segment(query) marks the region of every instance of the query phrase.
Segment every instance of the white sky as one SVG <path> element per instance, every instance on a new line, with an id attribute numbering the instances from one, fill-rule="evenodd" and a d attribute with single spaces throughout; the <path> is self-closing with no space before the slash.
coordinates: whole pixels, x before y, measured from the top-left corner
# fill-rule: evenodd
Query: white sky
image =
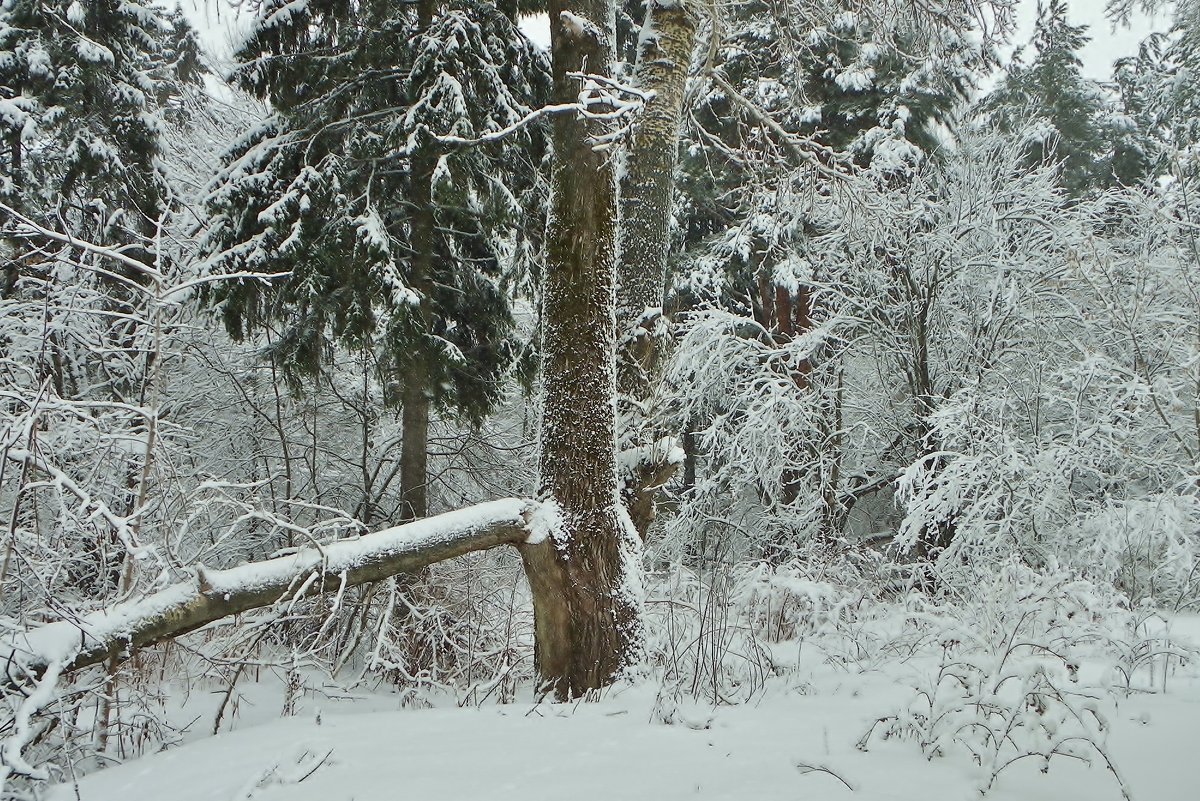
<path id="1" fill-rule="evenodd" d="M 233 0 L 178 0 L 179 7 L 197 29 L 203 42 L 213 56 L 219 59 L 228 58 L 241 37 L 241 30 L 251 13 L 250 4 Z"/>
<path id="2" fill-rule="evenodd" d="M 1090 77 L 1101 80 L 1110 79 L 1113 61 L 1136 52 L 1138 44 L 1147 34 L 1156 29 L 1165 29 L 1168 19 L 1160 15 L 1156 20 L 1139 14 L 1130 28 L 1114 31 L 1104 15 L 1106 0 L 1069 0 L 1070 16 L 1073 24 L 1087 24 L 1092 40 L 1081 54 L 1085 72 Z M 248 3 L 235 0 L 179 0 L 184 11 L 198 27 L 206 44 L 219 56 L 230 53 L 237 34 L 239 17 L 248 13 L 239 9 Z M 1014 44 L 1021 44 L 1028 41 L 1036 16 L 1037 0 L 1024 0 L 1019 15 L 1020 30 Z M 522 26 L 536 41 L 548 41 L 548 23 L 545 17 L 525 20 Z"/>
<path id="3" fill-rule="evenodd" d="M 1123 27 L 1115 31 L 1105 16 L 1106 0 L 1068 0 L 1069 19 L 1072 24 L 1085 24 L 1092 39 L 1080 54 L 1085 75 L 1097 80 L 1111 80 L 1112 66 L 1117 59 L 1136 54 L 1139 43 L 1154 30 L 1166 30 L 1170 22 L 1169 17 L 1160 14 L 1154 19 L 1138 12 L 1127 29 Z M 1020 29 L 1013 44 L 1020 45 L 1029 41 L 1037 15 L 1037 0 L 1023 0 L 1023 4 L 1019 10 L 1018 24 Z"/>

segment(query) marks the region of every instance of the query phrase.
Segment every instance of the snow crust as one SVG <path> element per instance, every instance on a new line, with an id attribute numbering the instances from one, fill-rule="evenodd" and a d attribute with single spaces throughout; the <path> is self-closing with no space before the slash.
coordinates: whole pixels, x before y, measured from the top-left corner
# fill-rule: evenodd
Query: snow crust
<path id="1" fill-rule="evenodd" d="M 561 507 L 552 497 L 537 504 L 529 518 L 528 526 L 530 533 L 526 540 L 527 544 L 539 544 L 552 537 L 556 537 L 561 530 L 564 523 Z"/>
<path id="2" fill-rule="evenodd" d="M 682 464 L 685 458 L 685 453 L 676 437 L 665 437 L 655 442 L 626 449 L 619 451 L 616 456 L 617 471 L 619 475 L 631 475 L 641 464 L 670 464 L 677 465 Z"/>
<path id="3" fill-rule="evenodd" d="M 68 6 L 66 13 L 66 17 L 71 24 L 77 26 L 83 26 L 86 22 L 86 17 L 85 12 L 81 4 L 76 0 Z"/>
<path id="4" fill-rule="evenodd" d="M 908 694 L 908 680 L 930 666 L 896 661 L 885 668 L 831 664 L 814 652 L 799 689 L 768 689 L 756 703 L 716 707 L 688 696 L 675 698 L 652 682 L 616 688 L 595 704 L 537 704 L 531 691 L 509 706 L 396 710 L 394 697 L 370 695 L 336 703 L 309 698 L 293 718 L 243 723 L 244 728 L 129 762 L 50 789 L 45 801 L 126 801 L 130 799 L 308 801 L 402 797 L 502 801 L 617 798 L 627 801 L 790 801 L 809 798 L 836 801 L 944 801 L 979 797 L 972 784 L 973 766 L 955 758 L 925 760 L 906 742 L 885 742 L 860 752 L 854 744 L 876 714 Z M 1114 722 L 1109 745 L 1123 765 L 1136 798 L 1157 801 L 1194 801 L 1197 685 L 1180 683 L 1178 691 L 1168 696 L 1131 695 Z M 1104 801 L 1121 797 L 1101 765 L 1064 760 L 1043 774 L 1034 760 L 1012 767 L 987 797 L 991 801 Z M 281 688 L 256 687 L 253 710 L 277 710 Z M 513 746 L 529 758 L 514 759 Z"/>

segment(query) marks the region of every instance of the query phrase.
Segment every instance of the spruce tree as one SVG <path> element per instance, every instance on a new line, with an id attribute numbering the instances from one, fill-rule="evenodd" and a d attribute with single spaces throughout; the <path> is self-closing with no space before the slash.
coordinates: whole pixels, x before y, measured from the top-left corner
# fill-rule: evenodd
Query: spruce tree
<path id="1" fill-rule="evenodd" d="M 1038 17 L 1031 43 L 1033 57 L 1026 65 L 1019 51 L 1000 85 L 989 97 L 983 108 L 1002 131 L 1022 136 L 1025 141 L 1025 167 L 1032 168 L 1048 163 L 1060 165 L 1060 184 L 1069 193 L 1076 196 L 1085 194 L 1106 182 L 1112 130 L 1107 123 L 1109 101 L 1099 84 L 1083 76 L 1079 52 L 1090 39 L 1085 27 L 1068 22 L 1066 0 L 1049 0 L 1048 4 L 1038 3 Z"/>
<path id="2" fill-rule="evenodd" d="M 1171 78 L 1166 95 L 1166 116 L 1171 122 L 1176 141 L 1181 145 L 1192 146 L 1200 142 L 1200 3 L 1195 0 L 1179 0 L 1176 5 L 1171 34 L 1171 43 L 1167 54 Z"/>
<path id="3" fill-rule="evenodd" d="M 1154 80 L 1161 64 L 1161 35 L 1155 34 L 1140 45 L 1138 55 L 1119 60 L 1114 66 L 1113 83 L 1116 93 L 1115 107 L 1104 123 L 1110 149 L 1101 165 L 1101 173 L 1106 177 L 1106 184 L 1135 186 L 1165 169 L 1168 150 L 1163 126 L 1157 118 Z"/>
<path id="4" fill-rule="evenodd" d="M 1173 12 L 1170 30 L 1166 33 L 1154 33 L 1143 42 L 1136 57 L 1124 59 L 1118 65 L 1116 78 L 1127 106 L 1131 106 L 1137 121 L 1146 129 L 1157 146 L 1155 170 L 1165 173 L 1174 170 L 1194 171 L 1196 146 L 1200 141 L 1200 0 L 1157 0 L 1145 4 L 1152 10 L 1168 8 Z"/>
<path id="5" fill-rule="evenodd" d="M 713 66 L 714 84 L 692 110 L 691 140 L 684 157 L 685 204 L 682 213 L 686 249 L 693 252 L 707 251 L 734 229 L 755 241 L 742 252 L 777 255 L 805 238 L 807 224 L 779 226 L 769 222 L 781 218 L 768 207 L 777 200 L 777 189 L 797 175 L 795 169 L 780 169 L 780 162 L 803 168 L 809 157 L 835 169 L 870 167 L 882 173 L 901 173 L 939 148 L 938 131 L 946 128 L 989 63 L 988 52 L 975 42 L 966 12 L 933 18 L 888 8 L 886 0 L 870 4 L 831 0 L 816 3 L 772 3 L 752 0 L 735 6 Z M 718 256 L 732 293 L 743 294 L 761 264 L 730 250 Z M 803 156 L 781 141 L 783 133 L 807 152 Z M 722 150 L 727 158 L 713 157 Z"/>
<path id="6" fill-rule="evenodd" d="M 695 266 L 680 284 L 680 303 L 701 299 L 752 314 L 759 323 L 788 337 L 812 324 L 810 299 L 798 296 L 812 276 L 794 276 L 790 267 L 808 258 L 807 241 L 821 229 L 820 197 L 833 185 L 827 174 L 868 169 L 881 180 L 898 181 L 922 159 L 934 156 L 972 88 L 991 62 L 990 51 L 977 42 L 966 10 L 932 16 L 896 8 L 886 0 L 868 4 L 831 0 L 816 3 L 771 3 L 754 0 L 736 5 L 711 69 L 712 84 L 693 109 L 683 163 L 683 206 L 680 210 L 685 260 Z M 782 286 L 792 287 L 791 297 L 775 297 Z M 808 196 L 807 208 L 788 200 Z"/>
<path id="7" fill-rule="evenodd" d="M 160 332 L 150 322 L 151 284 L 172 266 L 158 250 L 154 235 L 164 219 L 170 202 L 170 181 L 163 163 L 165 120 L 171 106 L 177 107 L 186 82 L 198 79 L 199 69 L 194 33 L 177 17 L 173 18 L 153 3 L 128 1 L 6 0 L 0 7 L 0 200 L 18 214 L 0 216 L 3 261 L 2 298 L 16 298 L 0 348 L 7 363 L 27 366 L 11 373 L 15 391 L 51 393 L 102 421 L 104 406 L 144 410 Z M 83 542 L 69 580 L 74 587 L 102 595 L 129 583 L 125 549 L 96 549 Z M 148 469 L 150 446 L 112 458 L 115 479 L 98 501 L 122 514 L 132 514 L 139 504 L 136 488 Z M 146 414 L 126 417 L 122 434 L 132 441 L 151 443 L 153 423 Z M 78 454 L 84 474 L 95 470 L 95 453 Z M 21 307 L 40 309 L 36 317 L 20 314 Z M 123 262 L 103 255 L 105 248 L 124 257 Z M 69 456 L 59 466 L 70 472 Z"/>
<path id="8" fill-rule="evenodd" d="M 4 144 L 0 161 L 0 197 L 39 219 L 68 219 L 76 232 L 97 241 L 126 244 L 131 234 L 148 232 L 164 207 L 167 183 L 160 167 L 162 102 L 180 76 L 175 69 L 181 50 L 168 45 L 167 30 L 173 30 L 176 44 L 187 39 L 186 28 L 170 28 L 164 13 L 150 2 L 111 0 L 83 3 L 76 0 L 6 0 L 0 8 L 0 120 Z"/>
<path id="9" fill-rule="evenodd" d="M 817 287 L 837 287 L 846 280 L 840 255 L 821 250 L 831 225 L 845 224 L 836 212 L 845 176 L 884 186 L 904 186 L 924 160 L 935 159 L 970 91 L 991 62 L 991 51 L 981 43 L 965 4 L 943 15 L 884 0 L 873 2 L 770 3 L 754 1 L 738 4 L 712 61 L 712 86 L 693 110 L 692 141 L 685 158 L 684 254 L 677 303 L 714 306 L 744 319 L 735 336 L 751 336 L 777 349 L 795 348 L 798 356 L 779 378 L 810 399 L 815 426 L 778 432 L 799 468 L 783 473 L 780 483 L 759 493 L 779 519 L 816 521 L 812 534 L 836 536 L 845 522 L 839 430 L 841 426 L 839 377 L 822 371 L 824 355 L 813 334 L 831 315 Z M 797 507 L 811 498 L 815 513 Z"/>
<path id="10" fill-rule="evenodd" d="M 178 13 L 170 16 L 153 2 L 52 0 L 4 0 L 0 14 L 0 200 L 37 223 L 107 247 L 150 265 L 159 260 L 152 238 L 169 203 L 169 182 L 163 164 L 164 122 L 190 83 L 199 81 L 201 71 L 195 34 Z M 128 344 L 139 326 L 131 310 L 137 294 L 131 283 L 145 283 L 144 271 L 113 264 L 96 265 L 94 255 L 75 248 L 37 247 L 38 239 L 25 237 L 7 249 L 0 295 L 9 296 L 21 290 L 41 298 L 49 314 L 58 307 L 57 295 L 80 289 L 105 297 L 109 316 L 91 321 L 92 332 L 75 339 L 102 340 L 120 348 Z M 48 374 L 59 394 L 68 397 L 96 383 L 120 397 L 126 381 L 95 361 L 85 365 L 86 352 L 72 354 L 62 325 L 55 325 L 47 340 L 56 366 Z M 99 370 L 98 382 L 84 375 Z"/>
<path id="11" fill-rule="evenodd" d="M 377 349 L 390 395 L 404 413 L 401 489 L 414 517 L 426 514 L 426 443 L 431 405 L 480 419 L 501 395 L 504 375 L 518 353 L 505 280 L 538 239 L 543 132 L 531 126 L 491 144 L 463 144 L 519 122 L 549 92 L 547 59 L 516 28 L 516 4 L 481 1 L 320 0 L 302 5 L 273 0 L 263 5 L 233 76 L 234 84 L 269 102 L 275 113 L 231 151 L 207 203 L 212 216 L 207 242 L 213 272 L 279 275 L 279 280 L 224 281 L 208 294 L 236 339 L 269 327 L 275 331 L 270 354 L 295 378 L 318 373 L 334 346 Z"/>

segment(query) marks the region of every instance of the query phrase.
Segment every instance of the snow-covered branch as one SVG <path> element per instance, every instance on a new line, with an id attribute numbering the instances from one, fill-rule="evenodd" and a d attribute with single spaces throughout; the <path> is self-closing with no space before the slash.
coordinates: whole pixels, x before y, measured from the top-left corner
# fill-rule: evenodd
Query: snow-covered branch
<path id="1" fill-rule="evenodd" d="M 32 467 L 46 474 L 53 486 L 77 499 L 83 512 L 86 516 L 99 518 L 109 525 L 128 553 L 136 558 L 152 556 L 156 555 L 155 549 L 143 547 L 138 541 L 130 519 L 137 515 L 123 516 L 115 513 L 106 502 L 96 497 L 66 474 L 35 452 L 15 447 L 6 447 L 3 451 L 3 457 L 15 462 Z"/>
<path id="2" fill-rule="evenodd" d="M 744 96 L 715 69 L 708 69 L 705 74 L 716 84 L 732 103 L 765 128 L 774 136 L 785 150 L 796 167 L 810 166 L 826 177 L 842 179 L 848 177 L 845 172 L 829 166 L 815 154 L 801 145 L 802 138 L 788 131 L 768 113 L 758 105 Z M 836 159 L 836 153 L 809 140 L 805 144 L 821 153 L 832 162 Z"/>
<path id="3" fill-rule="evenodd" d="M 563 113 L 580 113 L 583 109 L 579 103 L 564 103 L 547 105 L 533 110 L 514 123 L 498 130 L 488 132 L 476 137 L 465 137 L 448 134 L 442 135 L 433 134 L 433 139 L 440 144 L 451 149 L 470 147 L 497 142 L 515 134 L 544 118 Z"/>
<path id="4" fill-rule="evenodd" d="M 594 140 L 594 149 L 603 150 L 611 147 L 628 133 L 635 118 L 655 96 L 654 91 L 644 91 L 601 75 L 573 71 L 568 77 L 580 81 L 582 86 L 578 102 L 546 105 L 530 112 L 519 120 L 503 128 L 474 137 L 464 137 L 452 135 L 433 135 L 433 139 L 442 146 L 454 149 L 493 143 L 509 137 L 544 118 L 561 114 L 576 114 L 588 120 L 622 124 L 613 131 Z"/>
<path id="5" fill-rule="evenodd" d="M 127 255 L 116 248 L 97 245 L 77 237 L 50 229 L 38 223 L 5 204 L 0 202 L 0 212 L 10 216 L 19 224 L 10 234 L 17 237 L 25 237 L 33 235 L 78 248 L 83 251 L 114 260 L 138 274 L 146 276 L 157 283 L 162 281 L 163 275 L 155 268 Z"/>
<path id="6" fill-rule="evenodd" d="M 614 129 L 593 139 L 592 148 L 597 151 L 607 150 L 620 141 L 629 133 L 637 116 L 657 95 L 652 89 L 644 91 L 606 76 L 580 72 L 571 72 L 566 75 L 581 82 L 578 107 L 580 116 L 586 119 L 617 125 Z"/>
<path id="7" fill-rule="evenodd" d="M 161 301 L 171 296 L 185 293 L 204 284 L 220 281 L 255 280 L 265 282 L 287 280 L 292 272 L 264 273 L 247 271 L 228 273 L 203 275 L 169 285 L 164 285 L 165 276 L 155 267 L 130 257 L 119 248 L 99 245 L 68 233 L 59 232 L 40 224 L 1 202 L 0 212 L 9 215 L 17 224 L 8 234 L 16 238 L 39 238 L 57 242 L 104 259 L 111 260 L 152 281 L 154 287 L 146 287 L 136 282 L 92 264 L 70 261 L 73 266 L 89 270 L 115 281 L 128 288 Z"/>

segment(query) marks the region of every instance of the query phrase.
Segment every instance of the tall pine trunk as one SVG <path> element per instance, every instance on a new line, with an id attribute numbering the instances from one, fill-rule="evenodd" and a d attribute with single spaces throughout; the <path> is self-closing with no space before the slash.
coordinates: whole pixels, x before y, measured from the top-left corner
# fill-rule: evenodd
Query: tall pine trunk
<path id="1" fill-rule="evenodd" d="M 430 420 L 429 379 L 425 354 L 419 351 L 411 361 L 407 373 L 403 378 L 400 473 L 401 521 L 424 518 L 428 513 L 428 440 Z M 437 159 L 432 140 L 426 137 L 413 156 L 411 185 L 413 202 L 410 239 L 413 250 L 410 282 L 421 297 L 419 311 L 422 331 L 427 337 L 431 331 L 432 269 L 436 236 L 436 218 L 434 208 L 432 178 Z M 424 33 L 432 24 L 435 7 L 435 0 L 420 0 L 417 6 L 418 30 Z"/>
<path id="2" fill-rule="evenodd" d="M 410 372 L 405 378 L 402 400 L 400 474 L 400 492 L 402 503 L 399 523 L 422 518 L 428 515 L 428 437 L 430 421 L 430 404 L 424 383 Z"/>
<path id="3" fill-rule="evenodd" d="M 617 227 L 617 181 L 612 156 L 592 150 L 591 138 L 606 132 L 602 124 L 562 113 L 555 118 L 552 134 L 554 150 L 543 300 L 543 425 L 539 458 L 541 497 L 556 504 L 560 519 L 547 540 L 521 547 L 534 601 L 537 668 L 546 685 L 560 699 L 578 696 L 609 683 L 624 670 L 639 663 L 643 653 L 640 542 L 620 504 L 615 461 L 615 303 L 614 282 Z M 611 0 L 554 0 L 550 3 L 554 103 L 574 103 L 581 85 L 569 72 L 610 73 L 614 36 Z"/>

